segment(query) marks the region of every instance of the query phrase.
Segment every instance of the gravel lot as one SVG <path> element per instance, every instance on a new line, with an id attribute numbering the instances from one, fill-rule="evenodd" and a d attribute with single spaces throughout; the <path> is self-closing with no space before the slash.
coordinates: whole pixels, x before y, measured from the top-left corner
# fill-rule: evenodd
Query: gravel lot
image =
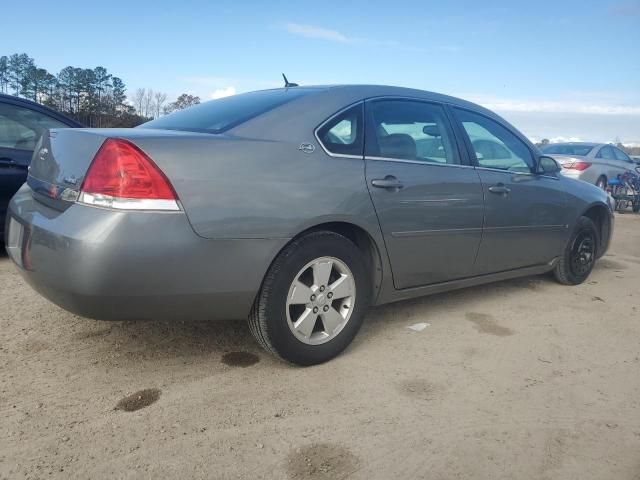
<path id="1" fill-rule="evenodd" d="M 614 243 L 585 285 L 564 288 L 547 277 L 530 277 L 386 306 L 371 310 L 354 344 L 338 359 L 315 368 L 294 368 L 271 358 L 257 347 L 244 322 L 196 323 L 104 323 L 76 317 L 52 305 L 25 285 L 5 255 L 0 260 L 0 478 L 116 478 L 437 479 L 640 479 L 640 215 L 618 215 Z M 407 326 L 424 321 L 431 325 L 418 333 Z"/>

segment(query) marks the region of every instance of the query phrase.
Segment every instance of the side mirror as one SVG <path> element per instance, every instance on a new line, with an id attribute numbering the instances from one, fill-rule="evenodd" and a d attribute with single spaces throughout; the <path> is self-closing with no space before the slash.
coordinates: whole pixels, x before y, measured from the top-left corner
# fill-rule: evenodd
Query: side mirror
<path id="1" fill-rule="evenodd" d="M 545 156 L 540 156 L 538 163 L 538 173 L 542 174 L 551 175 L 555 175 L 561 171 L 561 167 L 556 160 L 551 157 Z"/>

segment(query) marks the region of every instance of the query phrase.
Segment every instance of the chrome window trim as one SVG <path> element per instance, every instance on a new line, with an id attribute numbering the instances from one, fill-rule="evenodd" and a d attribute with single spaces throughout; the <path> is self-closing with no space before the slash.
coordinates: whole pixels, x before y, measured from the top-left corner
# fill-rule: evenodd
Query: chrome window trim
<path id="1" fill-rule="evenodd" d="M 333 153 L 328 150 L 320 139 L 318 135 L 318 131 L 335 118 L 351 108 L 360 105 L 364 106 L 365 100 L 360 100 L 341 109 L 335 113 L 330 116 L 314 129 L 314 136 L 316 140 L 321 147 L 324 152 L 328 155 L 335 158 L 340 158 L 363 159 L 364 155 L 341 154 Z M 363 153 L 364 151 L 364 131 L 363 133 Z M 362 127 L 364 130 L 364 114 L 363 117 L 363 123 Z"/>
<path id="2" fill-rule="evenodd" d="M 325 146 L 318 136 L 318 131 L 336 117 L 353 107 L 359 105 L 363 105 L 367 102 L 381 100 L 407 100 L 418 101 L 444 107 L 446 105 L 458 106 L 454 103 L 430 99 L 426 99 L 418 96 L 394 95 L 379 95 L 362 99 L 350 104 L 334 113 L 320 124 L 314 130 L 314 136 L 316 140 L 326 154 L 331 157 L 338 158 L 365 159 L 364 150 L 366 146 L 363 141 L 363 155 L 339 154 L 330 152 Z M 373 159 L 403 161 L 399 159 L 391 159 L 380 157 L 366 157 Z M 457 166 L 474 168 L 472 165 L 467 165 L 447 164 L 447 166 Z M 367 122 L 363 115 L 363 128 L 365 128 L 364 122 Z M 416 161 L 416 163 L 426 163 L 424 162 Z"/>
<path id="3" fill-rule="evenodd" d="M 364 159 L 374 161 L 384 161 L 400 163 L 414 164 L 426 166 L 444 167 L 448 167 L 481 170 L 502 173 L 512 175 L 510 176 L 518 175 L 547 178 L 554 180 L 559 180 L 560 176 L 554 176 L 538 174 L 531 172 L 515 172 L 501 169 L 485 167 L 479 167 L 471 165 L 453 164 L 445 164 L 426 162 L 417 160 L 395 159 L 395 158 L 371 156 L 365 156 Z"/>
<path id="4" fill-rule="evenodd" d="M 473 169 L 475 167 L 471 165 L 454 164 L 444 163 L 435 163 L 417 160 L 398 159 L 386 157 L 370 156 L 365 156 L 365 160 L 380 161 L 387 161 L 401 163 L 415 164 L 427 166 L 446 167 L 465 168 L 469 169 Z"/>
<path id="5" fill-rule="evenodd" d="M 560 176 L 554 176 L 534 173 L 532 172 L 517 172 L 501 169 L 496 168 L 484 167 L 476 166 L 476 170 L 488 171 L 493 172 L 497 172 L 512 175 L 523 175 L 527 176 L 547 178 L 555 180 L 559 180 Z"/>

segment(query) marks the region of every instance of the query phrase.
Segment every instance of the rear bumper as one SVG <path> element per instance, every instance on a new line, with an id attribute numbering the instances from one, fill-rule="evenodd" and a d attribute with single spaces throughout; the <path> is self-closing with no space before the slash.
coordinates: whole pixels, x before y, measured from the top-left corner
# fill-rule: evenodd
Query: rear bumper
<path id="1" fill-rule="evenodd" d="M 271 260 L 286 243 L 288 239 L 239 239 L 219 240 L 205 239 L 195 234 L 183 212 L 120 212 L 75 204 L 63 212 L 52 209 L 34 200 L 29 187 L 25 185 L 10 202 L 5 237 L 9 254 L 28 283 L 45 297 L 68 311 L 91 318 L 109 320 L 150 319 L 179 320 L 206 320 L 246 318 Z"/>

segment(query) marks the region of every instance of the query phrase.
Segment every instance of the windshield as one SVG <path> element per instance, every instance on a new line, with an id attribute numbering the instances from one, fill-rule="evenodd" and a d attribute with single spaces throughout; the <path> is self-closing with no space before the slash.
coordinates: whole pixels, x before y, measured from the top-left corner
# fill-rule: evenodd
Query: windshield
<path id="1" fill-rule="evenodd" d="M 268 111 L 296 99 L 318 91 L 316 88 L 293 88 L 257 91 L 231 96 L 197 105 L 142 124 L 139 128 L 147 128 L 177 130 L 200 131 L 215 133 L 221 133 Z"/>
<path id="2" fill-rule="evenodd" d="M 571 155 L 586 156 L 595 147 L 591 145 L 582 145 L 560 144 L 553 144 L 542 148 L 542 152 L 546 154 Z"/>

